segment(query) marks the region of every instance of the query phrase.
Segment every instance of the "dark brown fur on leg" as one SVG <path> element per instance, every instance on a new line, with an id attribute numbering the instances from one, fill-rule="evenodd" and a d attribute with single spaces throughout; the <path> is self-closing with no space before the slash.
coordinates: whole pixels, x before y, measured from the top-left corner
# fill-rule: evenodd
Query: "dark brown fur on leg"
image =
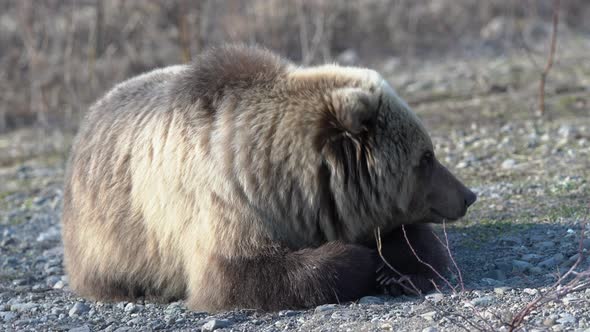
<path id="1" fill-rule="evenodd" d="M 446 254 L 446 250 L 433 233 L 432 227 L 426 223 L 416 225 L 405 225 L 406 239 L 401 227 L 396 229 L 382 237 L 382 253 L 388 263 L 396 269 L 400 274 L 396 273 L 383 262 L 379 264 L 377 280 L 382 290 L 392 295 L 411 294 L 414 286 L 423 294 L 434 289 L 433 281 L 440 285 L 441 280 L 438 276 L 430 267 L 419 261 L 416 255 L 423 261 L 430 265 L 443 276 L 447 275 L 450 260 Z M 416 253 L 415 255 L 408 244 L 408 240 Z"/>
<path id="2" fill-rule="evenodd" d="M 376 268 L 379 260 L 375 251 L 362 246 L 334 242 L 330 242 L 318 248 L 289 252 L 278 250 L 271 250 L 265 254 L 252 258 L 233 258 L 229 259 L 218 257 L 211 260 L 203 287 L 189 295 L 189 304 L 194 308 L 216 311 L 235 307 L 257 309 L 271 311 L 289 308 L 307 308 L 328 303 L 347 302 L 376 291 Z"/>

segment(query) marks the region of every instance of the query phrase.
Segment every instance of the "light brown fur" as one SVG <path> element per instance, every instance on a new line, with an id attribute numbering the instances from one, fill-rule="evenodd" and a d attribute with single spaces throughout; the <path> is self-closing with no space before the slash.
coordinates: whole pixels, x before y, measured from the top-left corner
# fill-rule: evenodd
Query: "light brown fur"
<path id="1" fill-rule="evenodd" d="M 228 47 L 209 51 L 191 65 L 162 68 L 121 83 L 92 106 L 83 123 L 72 150 L 66 178 L 63 220 L 65 263 L 72 288 L 81 295 L 104 300 L 150 296 L 163 301 L 188 297 L 189 304 L 193 309 L 218 310 L 244 306 L 271 309 L 312 305 L 331 300 L 330 289 L 337 289 L 338 277 L 308 276 L 307 267 L 316 265 L 329 271 L 346 271 L 337 264 L 371 261 L 363 250 L 351 245 L 365 241 L 377 226 L 389 232 L 403 223 L 419 223 L 430 217 L 414 168 L 424 150 L 432 150 L 432 144 L 420 121 L 377 73 L 371 70 L 328 65 L 316 68 L 299 68 L 265 50 L 242 47 Z M 272 303 L 262 291 L 261 284 L 272 280 L 244 280 L 268 268 L 268 278 L 277 273 L 268 267 L 282 261 L 287 275 L 294 265 L 297 272 L 281 286 L 296 284 L 291 301 Z M 245 300 L 234 297 L 242 281 L 250 287 Z M 319 293 L 317 300 L 306 300 L 314 291 Z M 326 290 L 304 289 L 325 284 Z"/>

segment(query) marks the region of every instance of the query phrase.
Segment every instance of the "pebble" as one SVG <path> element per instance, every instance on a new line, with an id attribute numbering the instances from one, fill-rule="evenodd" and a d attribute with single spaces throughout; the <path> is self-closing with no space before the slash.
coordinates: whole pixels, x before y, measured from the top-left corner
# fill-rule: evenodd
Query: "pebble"
<path id="1" fill-rule="evenodd" d="M 212 319 L 214 320 L 210 320 L 204 324 L 201 328 L 201 331 L 204 332 L 213 331 L 221 328 L 225 328 L 231 325 L 231 323 L 229 320 L 221 319 Z"/>
<path id="2" fill-rule="evenodd" d="M 290 317 L 298 315 L 300 313 L 299 311 L 289 310 L 284 310 L 279 312 L 279 317 Z"/>
<path id="3" fill-rule="evenodd" d="M 435 327 L 428 327 L 426 328 L 425 328 L 421 331 L 424 332 L 438 332 L 439 330 Z"/>
<path id="4" fill-rule="evenodd" d="M 131 326 L 136 325 L 140 325 L 142 323 L 143 319 L 139 317 L 135 318 L 134 318 L 127 321 L 127 325 Z"/>
<path id="5" fill-rule="evenodd" d="M 557 319 L 556 322 L 560 324 L 567 325 L 572 325 L 576 323 L 576 320 L 574 316 L 570 314 L 566 313 L 564 314 L 560 314 L 561 318 Z"/>
<path id="6" fill-rule="evenodd" d="M 0 312 L 0 320 L 1 318 L 3 322 L 9 323 L 17 319 L 18 317 L 18 315 L 16 313 L 12 312 Z"/>
<path id="7" fill-rule="evenodd" d="M 502 295 L 506 293 L 510 288 L 508 287 L 498 287 L 494 288 L 494 293 L 500 295 Z"/>
<path id="8" fill-rule="evenodd" d="M 56 242 L 60 240 L 61 236 L 60 231 L 55 227 L 53 227 L 48 230 L 44 232 L 40 233 L 36 240 L 39 242 Z"/>
<path id="9" fill-rule="evenodd" d="M 374 296 L 366 296 L 359 299 L 358 303 L 361 304 L 384 304 L 385 302 L 385 300 L 381 298 Z"/>
<path id="10" fill-rule="evenodd" d="M 335 304 L 324 304 L 326 305 L 321 305 L 315 308 L 314 312 L 316 313 L 320 313 L 329 312 L 337 309 L 337 305 Z"/>
<path id="11" fill-rule="evenodd" d="M 141 310 L 140 306 L 139 306 L 134 303 L 129 303 L 124 307 L 124 311 L 128 313 L 135 313 L 140 311 Z"/>
<path id="12" fill-rule="evenodd" d="M 76 327 L 69 330 L 69 332 L 89 332 L 91 331 L 88 325 L 84 325 L 82 326 Z"/>
<path id="13" fill-rule="evenodd" d="M 494 297 L 490 296 L 484 296 L 482 297 L 476 298 L 470 301 L 470 303 L 474 306 L 488 306 L 494 302 Z"/>
<path id="14" fill-rule="evenodd" d="M 501 167 L 503 169 L 512 169 L 516 165 L 516 161 L 513 159 L 507 159 L 502 162 Z"/>
<path id="15" fill-rule="evenodd" d="M 532 264 L 526 261 L 518 260 L 513 260 L 512 262 L 513 270 L 520 272 L 524 272 L 530 270 L 533 266 Z"/>
<path id="16" fill-rule="evenodd" d="M 62 280 L 60 280 L 53 285 L 53 289 L 63 289 L 65 286 L 65 282 Z"/>
<path id="17" fill-rule="evenodd" d="M 426 298 L 427 299 L 435 303 L 437 303 L 443 300 L 444 299 L 444 295 L 442 293 L 436 292 L 434 293 L 432 293 L 425 296 Z"/>
<path id="18" fill-rule="evenodd" d="M 540 292 L 536 289 L 532 288 L 525 288 L 524 287 L 523 292 L 529 295 L 536 295 Z"/>
<path id="19" fill-rule="evenodd" d="M 555 244 L 553 241 L 542 241 L 537 243 L 536 243 L 533 245 L 536 249 L 545 250 L 552 248 L 556 245 Z"/>
<path id="20" fill-rule="evenodd" d="M 38 306 L 37 304 L 33 303 L 18 303 L 16 304 L 12 304 L 10 308 L 11 311 L 16 312 L 26 312 L 31 311 L 37 308 Z"/>
<path id="21" fill-rule="evenodd" d="M 553 256 L 539 263 L 538 266 L 544 268 L 550 268 L 555 267 L 562 263 L 564 260 L 564 255 L 560 253 L 558 253 Z"/>
<path id="22" fill-rule="evenodd" d="M 89 311 L 90 311 L 90 307 L 82 302 L 76 302 L 69 311 L 69 315 L 70 317 L 83 315 Z"/>
<path id="23" fill-rule="evenodd" d="M 420 315 L 423 318 L 428 321 L 434 321 L 436 319 L 437 313 L 436 311 L 431 311 Z"/>

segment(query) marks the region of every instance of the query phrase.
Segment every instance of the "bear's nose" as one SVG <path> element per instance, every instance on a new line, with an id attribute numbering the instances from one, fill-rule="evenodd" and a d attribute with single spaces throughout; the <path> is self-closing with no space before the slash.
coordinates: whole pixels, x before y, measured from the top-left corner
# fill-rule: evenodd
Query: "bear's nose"
<path id="1" fill-rule="evenodd" d="M 470 207 L 477 199 L 477 195 L 470 190 L 467 190 L 467 192 L 465 195 L 465 204 L 466 208 Z"/>

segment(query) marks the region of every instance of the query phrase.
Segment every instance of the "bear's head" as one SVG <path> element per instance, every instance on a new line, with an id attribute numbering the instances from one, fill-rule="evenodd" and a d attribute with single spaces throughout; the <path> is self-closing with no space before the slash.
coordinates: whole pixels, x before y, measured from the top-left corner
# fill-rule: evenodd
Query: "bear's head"
<path id="1" fill-rule="evenodd" d="M 393 227 L 405 224 L 432 222 L 454 221 L 464 216 L 469 206 L 476 202 L 476 195 L 439 162 L 429 135 L 418 117 L 377 72 L 371 70 L 354 68 L 334 67 L 325 68 L 323 92 L 324 96 L 323 116 L 318 120 L 319 125 L 315 139 L 315 146 L 324 159 L 326 169 L 325 173 L 330 175 L 330 193 L 342 220 L 350 217 L 350 223 L 358 223 L 359 219 L 366 220 L 374 226 Z M 333 83 L 332 88 L 326 88 L 325 80 Z M 316 74 L 323 71 L 315 69 Z"/>

